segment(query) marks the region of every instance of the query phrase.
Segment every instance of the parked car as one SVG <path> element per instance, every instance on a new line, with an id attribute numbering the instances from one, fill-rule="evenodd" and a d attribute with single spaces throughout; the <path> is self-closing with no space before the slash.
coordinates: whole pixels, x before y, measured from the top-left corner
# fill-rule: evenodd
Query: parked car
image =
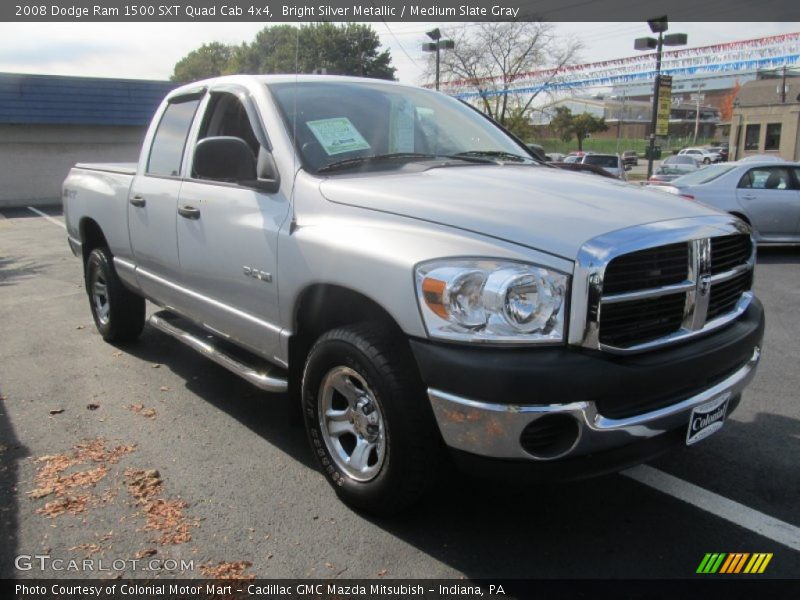
<path id="1" fill-rule="evenodd" d="M 720 154 L 720 162 L 727 162 L 729 155 L 729 151 L 727 147 L 721 146 L 714 146 L 706 148 L 710 152 Z"/>
<path id="2" fill-rule="evenodd" d="M 662 161 L 661 166 L 670 165 L 685 165 L 697 167 L 704 165 L 695 155 L 671 155 Z"/>
<path id="3" fill-rule="evenodd" d="M 648 184 L 655 185 L 664 185 L 682 176 L 692 172 L 697 171 L 699 167 L 692 160 L 692 164 L 663 164 L 657 168 L 653 174 L 648 180 Z"/>
<path id="4" fill-rule="evenodd" d="M 602 168 L 615 177 L 624 181 L 627 181 L 626 172 L 626 168 L 620 156 L 615 154 L 591 154 L 582 156 L 581 163 L 592 165 Z"/>
<path id="5" fill-rule="evenodd" d="M 544 152 L 544 148 L 541 145 L 533 143 L 527 143 L 526 146 L 537 159 L 543 162 L 546 162 L 546 156 Z"/>
<path id="6" fill-rule="evenodd" d="M 701 202 L 732 214 L 740 218 L 752 227 L 755 239 L 760 243 L 784 244 L 800 242 L 800 163 L 777 163 L 773 161 L 739 161 L 710 166 L 674 180 L 668 190 L 685 198 Z"/>
<path id="7" fill-rule="evenodd" d="M 627 167 L 627 165 L 634 166 L 638 166 L 638 154 L 634 151 L 624 151 L 622 155 L 623 162 Z"/>
<path id="8" fill-rule="evenodd" d="M 545 157 L 548 162 L 562 162 L 565 157 L 565 155 L 561 153 L 547 153 L 546 152 Z"/>
<path id="9" fill-rule="evenodd" d="M 583 155 L 569 154 L 563 158 L 562 162 L 569 164 L 579 163 L 582 161 Z"/>
<path id="10" fill-rule="evenodd" d="M 764 328 L 763 308 L 750 289 L 755 257 L 748 226 L 727 214 L 662 193 L 552 168 L 533 160 L 525 147 L 481 113 L 442 93 L 380 80 L 304 75 L 219 77 L 178 87 L 168 94 L 151 120 L 137 164 L 77 164 L 62 187 L 68 244 L 83 264 L 88 304 L 101 338 L 116 344 L 138 338 L 145 325 L 145 297 L 161 308 L 147 322 L 265 391 L 287 393 L 259 399 L 264 402 L 285 402 L 304 422 L 313 459 L 337 495 L 352 506 L 376 513 L 397 512 L 431 489 L 450 460 L 469 472 L 565 479 L 607 472 L 648 460 L 670 447 L 695 444 L 718 431 L 739 402 L 758 365 Z M 124 385 L 109 371 L 103 385 Z"/>
<path id="11" fill-rule="evenodd" d="M 595 165 L 578 162 L 566 162 L 562 161 L 560 162 L 552 162 L 547 164 L 555 167 L 573 171 L 590 173 L 613 179 L 617 179 L 617 177 L 601 167 Z"/>
<path id="12" fill-rule="evenodd" d="M 721 155 L 716 152 L 712 152 L 706 149 L 700 148 L 685 148 L 679 151 L 678 155 L 691 155 L 697 157 L 699 161 L 705 164 L 717 163 L 721 161 Z"/>

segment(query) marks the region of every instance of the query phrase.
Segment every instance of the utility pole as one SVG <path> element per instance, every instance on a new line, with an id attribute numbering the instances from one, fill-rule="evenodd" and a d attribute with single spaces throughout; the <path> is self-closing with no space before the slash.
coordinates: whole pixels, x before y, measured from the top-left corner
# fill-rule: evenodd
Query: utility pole
<path id="1" fill-rule="evenodd" d="M 781 95 L 781 103 L 786 103 L 786 76 L 787 68 L 784 64 L 782 71 Z"/>

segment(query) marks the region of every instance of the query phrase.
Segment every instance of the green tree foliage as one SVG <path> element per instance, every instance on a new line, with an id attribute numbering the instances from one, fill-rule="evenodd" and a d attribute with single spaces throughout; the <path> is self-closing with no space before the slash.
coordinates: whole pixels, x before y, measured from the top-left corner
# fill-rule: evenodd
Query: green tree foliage
<path id="1" fill-rule="evenodd" d="M 213 42 L 208 44 L 204 44 L 199 48 L 191 52 L 176 63 L 171 80 L 178 82 L 188 82 L 229 73 L 228 68 L 235 48 L 218 42 Z"/>
<path id="2" fill-rule="evenodd" d="M 593 133 L 607 130 L 608 126 L 603 117 L 597 117 L 587 112 L 576 115 L 567 107 L 556 107 L 556 114 L 551 120 L 550 127 L 564 142 L 568 142 L 574 137 L 577 139 L 579 151 L 583 149 L 583 142 L 587 135 Z"/>
<path id="3" fill-rule="evenodd" d="M 204 45 L 190 53 L 176 64 L 172 80 L 184 82 L 225 74 L 241 73 L 258 74 L 283 73 L 309 73 L 323 70 L 329 74 L 361 76 L 384 79 L 394 79 L 395 68 L 391 66 L 391 56 L 389 50 L 380 51 L 380 39 L 370 25 L 348 23 L 339 25 L 328 23 L 316 23 L 303 26 L 281 25 L 262 29 L 252 42 L 236 46 L 228 46 L 217 43 Z"/>

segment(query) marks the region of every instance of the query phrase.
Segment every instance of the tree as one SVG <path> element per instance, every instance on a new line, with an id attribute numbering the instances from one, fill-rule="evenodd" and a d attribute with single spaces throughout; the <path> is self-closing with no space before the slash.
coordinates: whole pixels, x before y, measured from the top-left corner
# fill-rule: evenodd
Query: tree
<path id="1" fill-rule="evenodd" d="M 733 115 L 734 103 L 740 89 L 741 85 L 737 79 L 733 88 L 722 98 L 720 108 L 720 117 L 723 122 L 731 120 Z"/>
<path id="2" fill-rule="evenodd" d="M 227 46 L 214 42 L 193 51 L 176 64 L 172 80 L 177 81 L 189 81 L 224 74 L 243 73 L 258 74 L 281 73 L 309 73 L 323 71 L 329 74 L 351 75 L 387 79 L 394 79 L 395 68 L 391 66 L 390 50 L 380 51 L 380 39 L 370 25 L 348 23 L 339 25 L 328 23 L 315 23 L 304 26 L 281 25 L 262 29 L 250 44 L 246 42 L 238 46 Z"/>
<path id="3" fill-rule="evenodd" d="M 604 118 L 595 116 L 587 112 L 582 113 L 574 116 L 568 107 L 557 107 L 555 116 L 551 119 L 550 128 L 558 134 L 564 142 L 569 142 L 574 136 L 577 140 L 578 144 L 578 150 L 582 151 L 583 140 L 590 134 L 601 131 L 606 131 L 608 128 Z"/>
<path id="4" fill-rule="evenodd" d="M 486 114 L 513 131 L 521 131 L 530 116 L 529 111 L 534 99 L 560 77 L 559 70 L 567 64 L 575 61 L 580 47 L 579 42 L 561 39 L 557 36 L 553 25 L 540 22 L 483 22 L 466 24 L 446 33 L 455 43 L 455 49 L 441 51 L 441 78 L 444 82 L 458 80 L 479 93 L 480 104 Z M 529 76 L 532 71 L 538 71 L 537 78 L 542 84 L 532 91 L 521 94 L 509 92 L 519 80 Z M 429 78 L 435 67 L 435 60 L 431 54 L 429 66 Z"/>
<path id="5" fill-rule="evenodd" d="M 176 63 L 171 80 L 178 82 L 188 82 L 211 77 L 215 77 L 226 73 L 234 51 L 234 47 L 217 42 L 213 42 L 208 44 L 204 44 L 199 48 L 191 52 Z"/>

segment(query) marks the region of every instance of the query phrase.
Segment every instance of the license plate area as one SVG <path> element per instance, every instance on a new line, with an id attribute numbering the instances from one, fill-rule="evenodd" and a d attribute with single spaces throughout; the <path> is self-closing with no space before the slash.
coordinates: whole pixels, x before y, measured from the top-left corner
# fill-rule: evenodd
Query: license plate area
<path id="1" fill-rule="evenodd" d="M 726 392 L 711 400 L 694 408 L 691 413 L 687 429 L 686 444 L 688 446 L 703 440 L 720 430 L 724 423 L 727 413 L 729 401 L 731 397 L 731 392 Z"/>

